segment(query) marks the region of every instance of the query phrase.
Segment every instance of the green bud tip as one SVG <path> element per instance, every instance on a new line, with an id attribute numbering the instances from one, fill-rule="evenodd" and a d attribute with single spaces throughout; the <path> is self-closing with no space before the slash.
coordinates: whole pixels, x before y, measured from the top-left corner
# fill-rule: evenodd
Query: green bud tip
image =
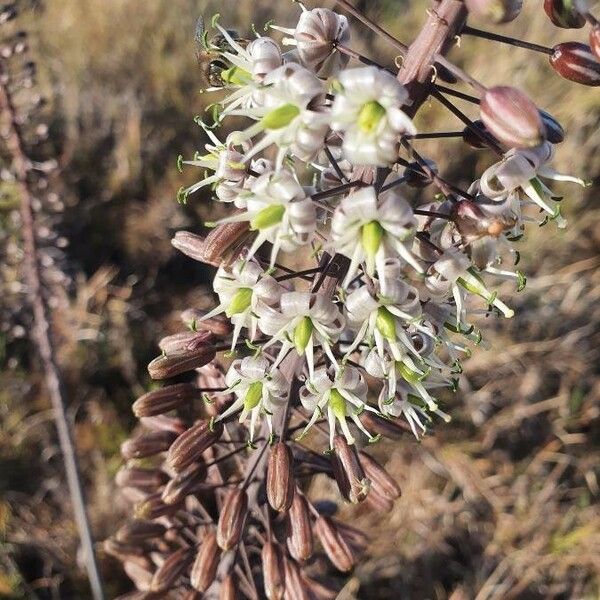
<path id="1" fill-rule="evenodd" d="M 285 212 L 285 207 L 280 204 L 276 205 L 272 205 L 265 208 L 258 212 L 250 222 L 250 226 L 252 230 L 260 230 L 268 228 L 280 223 Z"/>
<path id="2" fill-rule="evenodd" d="M 396 323 L 393 315 L 386 307 L 382 306 L 377 310 L 376 327 L 385 338 L 391 340 L 396 339 Z"/>
<path id="3" fill-rule="evenodd" d="M 259 381 L 254 381 L 248 388 L 244 401 L 244 410 L 248 411 L 254 409 L 260 403 L 262 396 L 263 388 L 263 384 Z"/>
<path id="4" fill-rule="evenodd" d="M 372 221 L 362 226 L 361 231 L 361 239 L 364 250 L 370 258 L 374 258 L 381 244 L 384 233 L 384 229 L 378 221 Z"/>
<path id="5" fill-rule="evenodd" d="M 342 395 L 335 387 L 330 390 L 329 404 L 331 407 L 335 416 L 340 420 L 345 419 L 346 415 L 346 400 Z"/>
<path id="6" fill-rule="evenodd" d="M 366 133 L 370 133 L 374 131 L 383 117 L 385 116 L 386 111 L 384 107 L 376 101 L 374 100 L 363 105 L 358 116 L 358 125 L 361 130 Z"/>
<path id="7" fill-rule="evenodd" d="M 314 326 L 310 317 L 305 316 L 296 327 L 294 333 L 294 343 L 298 354 L 302 355 L 304 352 L 308 344 L 314 328 Z"/>
<path id="8" fill-rule="evenodd" d="M 252 294 L 253 293 L 251 288 L 240 288 L 236 293 L 232 299 L 228 307 L 225 312 L 228 317 L 244 312 L 251 304 Z"/>
<path id="9" fill-rule="evenodd" d="M 296 118 L 300 113 L 299 107 L 291 103 L 287 103 L 271 111 L 264 116 L 261 121 L 262 124 L 265 128 L 274 130 L 284 128 Z"/>

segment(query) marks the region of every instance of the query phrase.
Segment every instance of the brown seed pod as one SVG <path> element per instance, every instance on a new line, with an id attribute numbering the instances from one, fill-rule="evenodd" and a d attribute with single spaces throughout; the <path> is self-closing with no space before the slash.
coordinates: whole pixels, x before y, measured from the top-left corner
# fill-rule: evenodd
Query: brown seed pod
<path id="1" fill-rule="evenodd" d="M 145 555 L 145 551 L 144 547 L 137 544 L 126 544 L 118 541 L 113 537 L 104 541 L 103 550 L 108 554 L 122 561 L 131 560 L 150 569 L 150 563 L 148 559 Z"/>
<path id="2" fill-rule="evenodd" d="M 182 373 L 196 369 L 205 365 L 215 358 L 216 354 L 213 348 L 212 344 L 207 343 L 204 347 L 197 348 L 193 350 L 184 351 L 180 353 L 175 353 L 168 355 L 162 355 L 152 360 L 148 366 L 148 371 L 152 379 L 158 380 L 173 377 Z"/>
<path id="3" fill-rule="evenodd" d="M 235 578 L 233 574 L 229 573 L 223 580 L 220 587 L 219 596 L 219 600 L 236 600 L 238 597 L 238 586 Z"/>
<path id="4" fill-rule="evenodd" d="M 284 563 L 285 591 L 284 599 L 289 600 L 310 600 L 310 598 L 307 587 L 301 577 L 299 565 L 293 560 L 285 558 Z"/>
<path id="5" fill-rule="evenodd" d="M 584 16 L 578 11 L 574 0 L 544 0 L 544 10 L 554 25 L 561 28 L 574 29 L 582 28 L 586 21 Z"/>
<path id="6" fill-rule="evenodd" d="M 303 576 L 303 580 L 309 588 L 311 597 L 313 597 L 317 600 L 335 600 L 338 596 L 338 592 L 307 576 Z"/>
<path id="7" fill-rule="evenodd" d="M 287 512 L 291 505 L 294 497 L 295 485 L 293 473 L 293 455 L 291 449 L 283 442 L 277 442 L 270 449 L 267 471 L 266 484 L 266 491 L 269 504 L 275 510 L 279 512 Z"/>
<path id="8" fill-rule="evenodd" d="M 160 517 L 174 514 L 181 508 L 181 504 L 168 504 L 163 501 L 159 492 L 150 496 L 135 506 L 134 514 L 137 519 L 143 519 L 152 520 Z"/>
<path id="9" fill-rule="evenodd" d="M 211 585 L 215 578 L 220 558 L 221 552 L 217 543 L 216 531 L 212 530 L 204 536 L 190 572 L 190 582 L 193 588 L 201 592 L 205 592 Z"/>
<path id="10" fill-rule="evenodd" d="M 261 553 L 264 588 L 265 594 L 268 600 L 282 600 L 284 596 L 285 583 L 283 557 L 280 546 L 270 541 L 263 546 Z"/>
<path id="11" fill-rule="evenodd" d="M 248 507 L 248 497 L 246 491 L 240 488 L 235 488 L 228 491 L 219 518 L 217 529 L 217 542 L 220 548 L 225 551 L 229 550 L 237 545 L 242 535 Z"/>
<path id="12" fill-rule="evenodd" d="M 166 463 L 177 471 L 182 471 L 201 458 L 202 453 L 219 440 L 223 432 L 223 427 L 222 423 L 214 423 L 211 430 L 210 424 L 205 421 L 199 421 L 191 427 L 177 438 L 172 444 L 167 455 Z"/>
<path id="13" fill-rule="evenodd" d="M 538 146 L 544 139 L 545 131 L 538 108 L 529 97 L 519 90 L 510 86 L 497 86 L 487 89 L 481 99 L 480 108 L 481 118 L 486 128 L 502 143 L 510 147 L 524 148 Z"/>
<path id="14" fill-rule="evenodd" d="M 166 529 L 164 525 L 153 521 L 134 519 L 124 524 L 117 532 L 115 536 L 117 542 L 133 544 L 139 543 L 149 539 L 161 537 L 165 533 Z"/>
<path id="15" fill-rule="evenodd" d="M 469 12 L 474 15 L 489 22 L 496 24 L 506 23 L 512 21 L 520 14 L 523 4 L 523 0 L 464 0 Z"/>
<path id="16" fill-rule="evenodd" d="M 192 555 L 189 547 L 181 548 L 170 554 L 154 574 L 150 586 L 150 591 L 155 592 L 163 592 L 172 587 L 191 561 Z"/>
<path id="17" fill-rule="evenodd" d="M 371 481 L 372 489 L 393 501 L 400 497 L 401 493 L 400 489 L 395 480 L 389 474 L 378 462 L 365 452 L 361 450 L 360 455 L 360 461 L 366 475 Z"/>
<path id="18" fill-rule="evenodd" d="M 153 416 L 166 413 L 186 405 L 195 398 L 199 397 L 199 392 L 192 384 L 186 383 L 179 383 L 181 384 L 170 385 L 159 389 L 153 390 L 143 395 L 135 401 L 132 407 L 135 416 L 140 417 L 144 417 Z"/>
<path id="19" fill-rule="evenodd" d="M 600 59 L 600 24 L 596 24 L 591 28 L 589 37 L 590 47 L 596 58 Z"/>
<path id="20" fill-rule="evenodd" d="M 129 459 L 137 459 L 155 455 L 168 450 L 171 445 L 176 438 L 174 433 L 166 431 L 153 431 L 144 433 L 135 438 L 127 440 L 121 444 L 121 453 L 124 458 Z"/>
<path id="21" fill-rule="evenodd" d="M 564 139 L 565 135 L 564 129 L 556 119 L 546 111 L 540 110 L 540 113 L 546 134 L 546 138 L 550 143 L 555 144 L 561 143 Z"/>
<path id="22" fill-rule="evenodd" d="M 150 417 L 140 417 L 140 424 L 145 428 L 158 431 L 166 431 L 174 433 L 178 436 L 182 434 L 188 428 L 185 422 L 181 419 L 164 415 L 158 415 Z"/>
<path id="23" fill-rule="evenodd" d="M 309 509 L 307 500 L 296 486 L 294 497 L 288 513 L 288 534 L 287 541 L 288 549 L 292 557 L 299 561 L 304 561 L 311 557 L 313 552 L 313 537 Z"/>
<path id="24" fill-rule="evenodd" d="M 369 430 L 393 440 L 401 440 L 407 432 L 411 432 L 409 425 L 402 420 L 397 418 L 384 418 L 374 414 L 370 411 L 364 411 L 359 418 L 362 424 Z"/>
<path id="25" fill-rule="evenodd" d="M 198 465 L 193 465 L 187 469 L 177 474 L 174 478 L 169 481 L 162 492 L 161 497 L 165 503 L 169 504 L 180 503 L 189 495 L 193 493 L 204 479 L 206 475 L 206 469 L 203 464 Z"/>
<path id="26" fill-rule="evenodd" d="M 374 512 L 379 513 L 388 513 L 392 511 L 393 507 L 393 500 L 384 495 L 377 489 L 373 488 L 370 492 L 367 498 L 367 504 L 372 508 Z"/>
<path id="27" fill-rule="evenodd" d="M 355 504 L 364 501 L 369 491 L 370 484 L 369 480 L 366 476 L 360 461 L 354 444 L 350 445 L 343 436 L 337 435 L 334 438 L 331 460 L 334 475 L 340 491 L 344 498 L 350 502 Z"/>
<path id="28" fill-rule="evenodd" d="M 169 479 L 168 475 L 159 469 L 148 469 L 133 467 L 128 468 L 124 467 L 117 472 L 115 479 L 116 484 L 120 487 L 129 487 L 145 491 L 154 491 L 166 483 Z"/>
<path id="29" fill-rule="evenodd" d="M 182 311 L 181 320 L 196 331 L 207 331 L 212 333 L 218 337 L 225 337 L 230 334 L 233 328 L 228 318 L 222 314 L 216 315 L 207 319 L 203 319 L 208 312 L 199 309 L 192 308 Z"/>
<path id="30" fill-rule="evenodd" d="M 554 70 L 565 79 L 588 86 L 596 86 L 600 85 L 600 61 L 588 45 L 577 42 L 566 42 L 554 46 L 553 53 L 550 57 L 550 63 Z"/>
<path id="31" fill-rule="evenodd" d="M 341 534 L 332 520 L 329 517 L 319 516 L 315 523 L 315 531 L 328 558 L 337 569 L 343 572 L 348 572 L 354 567 L 355 561 L 354 555 L 349 545 Z"/>

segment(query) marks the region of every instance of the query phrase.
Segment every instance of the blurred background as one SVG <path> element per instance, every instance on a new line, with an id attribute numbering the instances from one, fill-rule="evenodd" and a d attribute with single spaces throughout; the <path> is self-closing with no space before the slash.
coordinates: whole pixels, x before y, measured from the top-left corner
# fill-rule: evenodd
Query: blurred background
<path id="1" fill-rule="evenodd" d="M 600 208 L 598 190 L 600 167 L 600 96 L 597 90 L 566 82 L 553 73 L 542 54 L 467 37 L 452 52 L 453 59 L 486 84 L 511 84 L 525 89 L 538 105 L 558 118 L 568 132 L 554 163 L 558 170 L 595 180 L 591 189 L 559 184 L 569 227 L 531 227 L 520 245 L 522 270 L 528 275 L 528 287 L 518 294 L 511 283 L 500 288 L 504 298 L 518 311 L 514 320 L 481 322 L 485 342 L 466 363 L 459 392 L 445 399 L 453 420 L 418 443 L 408 436 L 400 443 L 380 443 L 373 451 L 398 480 L 404 493 L 390 515 L 373 514 L 367 507 L 340 507 L 340 514 L 364 528 L 371 538 L 369 553 L 343 589 L 341 599 L 591 599 L 600 597 L 600 412 Z M 291 2 L 172 0 L 55 0 L 35 3 L 10 26 L 28 32 L 31 58 L 37 65 L 37 82 L 23 93 L 44 95 L 48 102 L 43 109 L 44 151 L 59 162 L 56 174 L 49 179 L 50 201 L 37 206 L 38 234 L 45 239 L 44 264 L 50 279 L 52 319 L 65 378 L 95 538 L 100 541 L 114 532 L 129 506 L 116 493 L 113 477 L 121 464 L 119 446 L 135 426 L 130 403 L 150 385 L 145 364 L 156 355 L 158 338 L 181 329 L 178 314 L 182 308 L 209 306 L 211 270 L 176 253 L 169 242 L 177 228 L 199 231 L 211 208 L 206 197 L 195 195 L 183 207 L 176 202 L 176 190 L 200 175 L 175 168 L 178 154 L 189 157 L 207 141 L 192 120 L 211 100 L 203 94 L 192 40 L 197 15 L 221 12 L 221 22 L 247 35 L 273 17 L 279 25 L 294 26 L 299 8 Z M 0 598 L 89 598 L 84 568 L 73 560 L 79 546 L 49 403 L 34 348 L 28 338 L 31 322 L 23 292 L 17 198 L 5 182 L 0 189 L 0 362 Z M 444 176 L 464 188 L 494 160 L 488 152 L 469 150 L 458 140 L 438 140 L 417 146 L 437 162 Z M 407 43 L 425 18 L 427 3 L 416 0 L 362 0 L 356 5 Z M 583 31 L 559 31 L 549 22 L 538 1 L 528 1 L 519 19 L 504 28 L 506 34 L 547 45 L 586 37 Z M 389 66 L 394 63 L 394 50 L 353 21 L 353 47 Z M 421 109 L 416 124 L 425 131 L 462 129 L 458 121 L 432 102 Z M 99 558 L 110 598 L 131 588 L 117 564 L 99 548 Z M 313 493 L 335 497 L 328 483 L 316 480 Z M 424 189 L 417 200 L 431 199 L 434 190 Z M 460 106 L 475 119 L 474 108 L 463 102 Z"/>

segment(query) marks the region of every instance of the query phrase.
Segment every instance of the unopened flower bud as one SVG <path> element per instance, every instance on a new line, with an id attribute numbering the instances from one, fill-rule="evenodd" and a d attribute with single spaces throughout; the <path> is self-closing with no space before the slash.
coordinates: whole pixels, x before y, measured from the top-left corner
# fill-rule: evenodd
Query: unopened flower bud
<path id="1" fill-rule="evenodd" d="M 378 462 L 362 450 L 360 453 L 360 461 L 366 475 L 370 480 L 372 489 L 393 501 L 400 497 L 401 494 L 400 489 L 395 481 L 384 468 Z"/>
<path id="2" fill-rule="evenodd" d="M 190 308 L 181 312 L 181 320 L 198 331 L 208 331 L 219 337 L 225 337 L 230 334 L 232 330 L 232 326 L 229 320 L 223 315 L 216 315 L 208 319 L 204 319 L 206 312 L 198 309 Z"/>
<path id="3" fill-rule="evenodd" d="M 410 426 L 401 419 L 391 418 L 383 418 L 369 411 L 365 411 L 358 417 L 367 430 L 383 436 L 393 440 L 401 440 L 407 432 L 411 432 Z"/>
<path id="4" fill-rule="evenodd" d="M 285 587 L 283 558 L 280 547 L 276 544 L 269 541 L 263 546 L 261 554 L 264 585 L 265 594 L 268 600 L 282 600 L 284 596 Z"/>
<path id="5" fill-rule="evenodd" d="M 164 502 L 168 504 L 180 503 L 184 500 L 186 496 L 192 494 L 197 487 L 205 478 L 206 472 L 204 465 L 193 465 L 189 469 L 178 474 L 168 482 L 163 491 L 161 496 Z"/>
<path id="6" fill-rule="evenodd" d="M 168 475 L 158 469 L 147 469 L 134 467 L 128 468 L 123 467 L 119 470 L 115 477 L 116 484 L 120 487 L 130 487 L 145 491 L 154 491 L 166 483 L 169 479 Z"/>
<path id="7" fill-rule="evenodd" d="M 140 519 L 152 520 L 164 516 L 173 514 L 178 511 L 181 505 L 173 504 L 168 504 L 163 501 L 159 492 L 150 496 L 143 501 L 137 504 L 134 511 L 135 518 Z"/>
<path id="8" fill-rule="evenodd" d="M 288 514 L 288 522 L 289 528 L 287 541 L 288 549 L 292 557 L 300 561 L 304 561 L 311 557 L 313 552 L 313 539 L 309 509 L 307 500 L 297 487 Z"/>
<path id="9" fill-rule="evenodd" d="M 389 498 L 381 493 L 378 489 L 372 488 L 367 498 L 367 503 L 371 508 L 375 512 L 379 514 L 382 513 L 388 513 L 392 511 L 393 507 L 393 501 Z"/>
<path id="10" fill-rule="evenodd" d="M 148 371 L 152 379 L 156 380 L 169 378 L 205 365 L 215 358 L 216 354 L 211 344 L 208 344 L 204 347 L 175 354 L 159 356 L 150 362 L 148 366 Z"/>
<path id="11" fill-rule="evenodd" d="M 236 581 L 235 576 L 230 572 L 223 580 L 220 587 L 219 594 L 219 600 L 237 600 L 238 596 L 238 589 L 239 585 Z"/>
<path id="12" fill-rule="evenodd" d="M 506 23 L 514 20 L 520 14 L 523 4 L 523 0 L 465 0 L 465 3 L 470 13 L 489 22 L 496 24 Z"/>
<path id="13" fill-rule="evenodd" d="M 564 129 L 556 119 L 546 111 L 540 110 L 540 113 L 544 127 L 546 140 L 554 145 L 560 143 L 564 140 L 565 134 Z"/>
<path id="14" fill-rule="evenodd" d="M 220 558 L 221 551 L 218 546 L 216 532 L 212 530 L 204 536 L 190 572 L 190 582 L 193 588 L 201 592 L 205 592 L 211 585 L 215 578 Z"/>
<path id="15" fill-rule="evenodd" d="M 502 143 L 511 147 L 534 147 L 542 143 L 544 139 L 544 128 L 538 108 L 524 93 L 514 87 L 506 86 L 498 86 L 487 89 L 481 100 L 480 111 L 482 120 L 487 129 Z"/>
<path id="16" fill-rule="evenodd" d="M 203 452 L 219 440 L 223 432 L 223 427 L 222 423 L 214 423 L 212 429 L 206 421 L 199 421 L 178 437 L 172 444 L 166 459 L 167 464 L 177 471 L 181 471 L 200 459 Z"/>
<path id="17" fill-rule="evenodd" d="M 586 21 L 583 15 L 577 10 L 577 2 L 573 0 L 544 0 L 544 10 L 554 25 L 563 28 L 572 28 L 577 29 L 583 27 Z"/>
<path id="18" fill-rule="evenodd" d="M 353 568 L 355 561 L 354 555 L 350 547 L 341 534 L 337 527 L 331 519 L 320 515 L 315 522 L 315 531 L 328 558 L 337 569 L 343 572 L 348 572 Z"/>
<path id="19" fill-rule="evenodd" d="M 295 487 L 293 472 L 293 455 L 289 447 L 283 442 L 278 442 L 271 447 L 267 469 L 266 488 L 267 497 L 270 505 L 273 509 L 279 512 L 287 512 L 291 505 L 294 497 Z"/>
<path id="20" fill-rule="evenodd" d="M 121 453 L 124 458 L 129 459 L 136 459 L 156 455 L 169 449 L 176 437 L 172 432 L 160 431 L 144 433 L 133 439 L 126 440 L 121 446 Z"/>
<path id="21" fill-rule="evenodd" d="M 554 70 L 565 79 L 579 83 L 588 86 L 596 86 L 600 85 L 600 61 L 587 45 L 577 42 L 566 42 L 554 46 L 553 53 L 550 57 L 550 63 Z"/>
<path id="22" fill-rule="evenodd" d="M 170 554 L 154 574 L 152 580 L 150 587 L 150 591 L 155 592 L 164 592 L 173 586 L 182 573 L 187 567 L 191 559 L 190 547 L 185 548 L 181 548 Z"/>
<path id="23" fill-rule="evenodd" d="M 167 355 L 172 354 L 178 354 L 196 350 L 214 341 L 214 335 L 208 331 L 187 331 L 174 334 L 161 339 L 159 343 L 159 347 L 163 353 Z"/>
<path id="24" fill-rule="evenodd" d="M 284 597 L 288 600 L 310 600 L 309 594 L 300 573 L 300 566 L 293 560 L 291 560 L 286 557 L 284 561 L 285 592 Z"/>
<path id="25" fill-rule="evenodd" d="M 237 545 L 242 535 L 248 507 L 248 497 L 246 491 L 240 488 L 235 488 L 228 491 L 219 518 L 217 529 L 217 542 L 220 548 L 225 551 L 232 549 Z"/>
<path id="26" fill-rule="evenodd" d="M 360 461 L 354 444 L 348 444 L 344 436 L 334 436 L 332 459 L 332 463 L 334 475 L 341 493 L 350 503 L 358 503 L 363 501 L 369 492 L 370 483 L 366 476 Z"/>
<path id="27" fill-rule="evenodd" d="M 164 415 L 158 415 L 150 417 L 140 417 L 140 424 L 144 427 L 150 430 L 171 432 L 178 436 L 187 430 L 187 426 L 183 420 L 179 418 L 171 417 Z"/>
<path id="28" fill-rule="evenodd" d="M 164 525 L 153 521 L 137 519 L 134 519 L 123 525 L 117 532 L 115 536 L 118 542 L 133 544 L 143 542 L 149 539 L 161 537 L 166 531 Z"/>
<path id="29" fill-rule="evenodd" d="M 190 401 L 199 396 L 198 390 L 193 385 L 186 383 L 182 383 L 163 387 L 159 389 L 148 392 L 135 401 L 132 407 L 134 414 L 138 417 L 154 416 L 160 414 L 172 411 L 187 405 Z"/>

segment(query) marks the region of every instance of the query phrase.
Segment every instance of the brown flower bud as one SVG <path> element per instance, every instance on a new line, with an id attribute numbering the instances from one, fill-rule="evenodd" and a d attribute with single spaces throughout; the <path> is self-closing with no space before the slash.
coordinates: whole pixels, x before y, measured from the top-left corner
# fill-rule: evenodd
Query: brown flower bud
<path id="1" fill-rule="evenodd" d="M 589 37 L 590 47 L 595 56 L 600 60 L 600 24 L 596 24 L 591 28 Z"/>
<path id="2" fill-rule="evenodd" d="M 123 467 L 117 473 L 115 477 L 116 484 L 120 487 L 129 487 L 147 491 L 154 491 L 166 483 L 169 479 L 168 475 L 158 469 L 146 469 L 134 467 L 129 468 Z"/>
<path id="3" fill-rule="evenodd" d="M 216 531 L 210 531 L 202 540 L 201 544 L 192 567 L 190 575 L 190 582 L 193 588 L 201 592 L 205 592 L 211 585 L 215 578 L 220 558 L 221 552 L 217 544 Z"/>
<path id="4" fill-rule="evenodd" d="M 133 560 L 139 564 L 148 566 L 149 564 L 148 559 L 144 556 L 145 552 L 144 548 L 138 544 L 126 544 L 118 541 L 114 538 L 110 538 L 104 541 L 103 548 L 106 553 L 122 561 L 128 560 Z"/>
<path id="5" fill-rule="evenodd" d="M 155 592 L 163 592 L 172 587 L 183 572 L 187 567 L 192 557 L 190 548 L 186 547 L 175 551 L 169 555 L 153 575 L 150 587 L 150 591 Z"/>
<path id="6" fill-rule="evenodd" d="M 226 260 L 230 260 L 238 254 L 249 231 L 249 222 L 244 222 L 220 225 L 210 231 L 206 238 L 184 231 L 177 232 L 171 243 L 176 248 L 189 257 L 203 263 L 218 267 Z"/>
<path id="7" fill-rule="evenodd" d="M 194 351 L 207 345 L 214 342 L 215 338 L 214 334 L 209 331 L 184 331 L 162 338 L 159 343 L 159 347 L 165 355 L 184 353 Z"/>
<path id="8" fill-rule="evenodd" d="M 293 455 L 291 449 L 283 442 L 278 442 L 271 447 L 267 469 L 266 488 L 267 497 L 270 505 L 273 509 L 279 512 L 287 512 L 291 505 L 294 497 L 295 486 L 293 472 Z"/>
<path id="9" fill-rule="evenodd" d="M 566 42 L 554 46 L 553 53 L 550 57 L 550 63 L 554 70 L 565 79 L 588 86 L 596 86 L 600 85 L 600 61 L 592 52 L 589 46 L 578 42 Z"/>
<path id="10" fill-rule="evenodd" d="M 372 489 L 393 501 L 400 497 L 401 493 L 400 489 L 395 480 L 389 474 L 378 462 L 362 450 L 360 453 L 360 461 L 364 469 L 366 476 L 370 479 L 371 483 Z"/>
<path id="11" fill-rule="evenodd" d="M 320 515 L 315 522 L 315 531 L 328 558 L 337 569 L 343 572 L 348 572 L 353 568 L 355 561 L 354 555 L 349 545 L 343 537 L 337 527 L 331 519 Z"/>
<path id="12" fill-rule="evenodd" d="M 236 580 L 233 574 L 229 573 L 223 580 L 220 587 L 219 596 L 219 600 L 235 600 L 239 597 L 237 592 L 238 586 Z"/>
<path id="13" fill-rule="evenodd" d="M 285 586 L 283 558 L 280 547 L 276 544 L 269 541 L 263 546 L 261 554 L 265 594 L 268 600 L 282 600 L 284 596 Z"/>
<path id="14" fill-rule="evenodd" d="M 168 504 L 175 504 L 183 501 L 185 497 L 193 493 L 204 479 L 206 474 L 206 470 L 204 465 L 193 465 L 188 469 L 176 475 L 165 487 L 162 493 L 161 497 L 164 502 Z"/>
<path id="15" fill-rule="evenodd" d="M 345 523 L 333 520 L 334 523 L 339 533 L 354 551 L 360 552 L 364 551 L 368 543 L 368 539 L 364 532 Z"/>
<path id="16" fill-rule="evenodd" d="M 369 491 L 370 483 L 366 476 L 360 461 L 354 444 L 350 445 L 343 436 L 337 435 L 334 438 L 331 460 L 334 475 L 340 491 L 344 498 L 350 502 L 355 504 L 363 501 L 366 497 Z"/>
<path id="17" fill-rule="evenodd" d="M 338 592 L 330 588 L 311 578 L 304 576 L 303 579 L 308 587 L 310 591 L 311 597 L 313 597 L 317 600 L 336 600 L 338 597 Z"/>
<path id="18" fill-rule="evenodd" d="M 222 423 L 213 423 L 212 431 L 207 421 L 199 421 L 191 427 L 177 438 L 172 444 L 169 450 L 166 460 L 167 464 L 177 471 L 181 471 L 200 459 L 203 452 L 219 440 L 223 432 L 223 427 Z"/>
<path id="19" fill-rule="evenodd" d="M 225 551 L 229 550 L 237 545 L 242 535 L 248 507 L 248 497 L 246 491 L 240 488 L 235 488 L 228 491 L 225 500 L 219 519 L 217 529 L 217 542 L 220 548 Z"/>
<path id="20" fill-rule="evenodd" d="M 563 28 L 573 28 L 577 29 L 583 27 L 586 21 L 583 15 L 577 10 L 576 3 L 572 0 L 544 0 L 544 10 L 554 25 Z"/>
<path id="21" fill-rule="evenodd" d="M 512 21 L 520 14 L 523 4 L 523 0 L 464 0 L 469 12 L 479 18 L 484 19 L 489 22 L 496 24 L 506 23 Z"/>
<path id="22" fill-rule="evenodd" d="M 497 86 L 487 89 L 481 100 L 480 107 L 481 118 L 486 128 L 502 143 L 508 146 L 520 148 L 525 147 L 534 147 L 542 143 L 544 139 L 544 128 L 538 108 L 524 93 L 514 87 L 506 86 Z"/>
<path id="23" fill-rule="evenodd" d="M 208 319 L 202 320 L 208 312 L 199 309 L 192 308 L 182 311 L 181 318 L 183 322 L 197 331 L 208 331 L 219 337 L 225 337 L 230 334 L 233 328 L 228 318 L 222 314 L 216 315 Z"/>
<path id="24" fill-rule="evenodd" d="M 179 504 L 168 504 L 163 501 L 159 492 L 150 496 L 135 506 L 134 512 L 135 518 L 140 519 L 153 520 L 160 517 L 174 514 L 182 506 Z"/>
<path id="25" fill-rule="evenodd" d="M 484 134 L 490 135 L 481 120 L 475 120 L 471 125 L 464 128 L 462 137 L 464 142 L 473 148 L 477 149 L 481 149 L 489 147 L 481 136 L 477 135 L 477 131 L 481 131 Z"/>
<path id="26" fill-rule="evenodd" d="M 127 440 L 121 444 L 121 453 L 123 457 L 127 459 L 142 458 L 155 455 L 161 452 L 167 451 L 177 436 L 171 432 L 165 431 L 154 431 L 141 434 L 135 438 Z"/>
<path id="27" fill-rule="evenodd" d="M 393 501 L 389 498 L 380 493 L 380 491 L 374 488 L 372 488 L 367 499 L 367 504 L 372 508 L 375 513 L 389 513 L 393 508 Z"/>
<path id="28" fill-rule="evenodd" d="M 176 436 L 180 435 L 187 430 L 187 426 L 182 419 L 171 417 L 164 415 L 158 415 L 150 417 L 140 417 L 140 423 L 144 428 L 160 431 L 173 432 Z"/>
<path id="29" fill-rule="evenodd" d="M 164 525 L 153 521 L 134 519 L 124 524 L 117 532 L 115 536 L 118 542 L 134 544 L 142 542 L 148 539 L 160 537 L 166 532 Z"/>
<path id="30" fill-rule="evenodd" d="M 540 110 L 540 113 L 544 127 L 546 140 L 553 144 L 561 143 L 564 139 L 565 135 L 564 129 L 556 119 L 546 111 Z"/>
<path id="31" fill-rule="evenodd" d="M 284 596 L 286 600 L 311 600 L 306 586 L 301 576 L 299 566 L 295 561 L 285 558 L 284 563 L 285 592 Z"/>
<path id="32" fill-rule="evenodd" d="M 185 382 L 180 384 L 170 385 L 159 389 L 153 390 L 143 395 L 135 401 L 132 407 L 134 413 L 137 417 L 152 416 L 163 414 L 170 411 L 175 410 L 185 405 L 190 401 L 199 396 L 199 391 L 191 384 Z"/>
<path id="33" fill-rule="evenodd" d="M 393 440 L 401 440 L 406 432 L 411 432 L 409 425 L 402 420 L 397 418 L 384 418 L 374 414 L 370 411 L 364 411 L 359 418 L 362 424 L 366 427 L 368 431 L 373 431 L 376 433 Z"/>
<path id="34" fill-rule="evenodd" d="M 292 557 L 299 561 L 304 561 L 311 557 L 313 552 L 313 537 L 309 509 L 307 500 L 296 486 L 293 500 L 288 513 L 288 534 L 287 541 L 288 549 Z"/>
<path id="35" fill-rule="evenodd" d="M 211 343 L 205 346 L 168 355 L 162 355 L 152 360 L 148 366 L 148 371 L 152 379 L 156 380 L 169 378 L 188 371 L 201 367 L 205 365 L 215 358 L 216 354 Z"/>

